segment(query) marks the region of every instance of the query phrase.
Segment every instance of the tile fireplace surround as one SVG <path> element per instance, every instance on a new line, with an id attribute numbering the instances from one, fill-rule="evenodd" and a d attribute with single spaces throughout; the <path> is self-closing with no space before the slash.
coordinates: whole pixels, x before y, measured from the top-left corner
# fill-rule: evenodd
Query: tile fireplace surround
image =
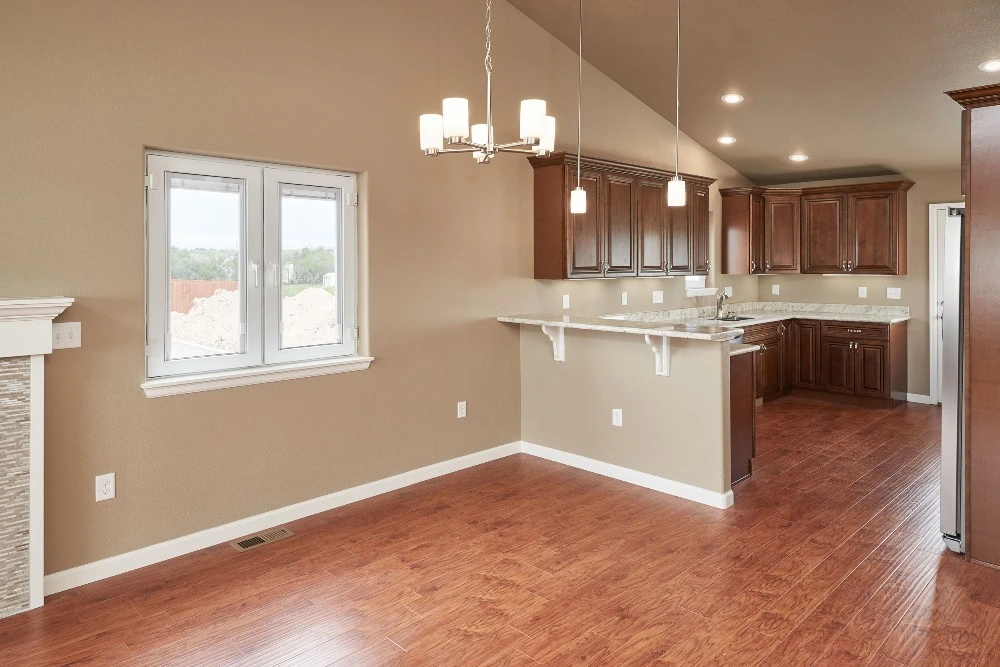
<path id="1" fill-rule="evenodd" d="M 52 352 L 52 320 L 74 302 L 70 297 L 0 299 L 0 619 L 43 605 L 44 559 L 43 555 L 44 391 L 44 355 Z"/>

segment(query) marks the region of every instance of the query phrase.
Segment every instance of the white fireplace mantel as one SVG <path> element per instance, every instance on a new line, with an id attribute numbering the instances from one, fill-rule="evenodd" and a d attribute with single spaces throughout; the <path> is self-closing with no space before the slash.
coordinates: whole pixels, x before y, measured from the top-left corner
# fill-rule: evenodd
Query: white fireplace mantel
<path id="1" fill-rule="evenodd" d="M 71 297 L 47 297 L 46 298 L 0 299 L 0 358 L 30 357 L 29 395 L 28 462 L 28 608 L 35 608 L 43 605 L 44 543 L 43 499 L 44 495 L 44 355 L 52 352 L 52 321 L 75 301 Z"/>

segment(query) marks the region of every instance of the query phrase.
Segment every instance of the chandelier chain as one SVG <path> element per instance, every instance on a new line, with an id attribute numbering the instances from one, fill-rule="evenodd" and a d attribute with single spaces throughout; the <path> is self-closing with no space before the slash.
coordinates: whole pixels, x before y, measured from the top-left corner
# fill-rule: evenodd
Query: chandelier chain
<path id="1" fill-rule="evenodd" d="M 491 32 L 492 0 L 486 0 L 486 28 L 485 32 L 486 40 L 486 49 L 484 63 L 485 69 L 488 74 L 492 73 L 491 42 Z"/>

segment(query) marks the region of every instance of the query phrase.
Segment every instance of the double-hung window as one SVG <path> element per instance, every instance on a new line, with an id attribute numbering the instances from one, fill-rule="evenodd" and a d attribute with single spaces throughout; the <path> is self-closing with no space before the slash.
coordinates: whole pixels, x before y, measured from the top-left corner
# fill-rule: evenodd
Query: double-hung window
<path id="1" fill-rule="evenodd" d="M 149 152 L 146 166 L 147 260 L 147 394 L 175 393 L 368 367 L 371 358 L 357 356 L 357 183 L 355 174 L 191 156 Z"/>

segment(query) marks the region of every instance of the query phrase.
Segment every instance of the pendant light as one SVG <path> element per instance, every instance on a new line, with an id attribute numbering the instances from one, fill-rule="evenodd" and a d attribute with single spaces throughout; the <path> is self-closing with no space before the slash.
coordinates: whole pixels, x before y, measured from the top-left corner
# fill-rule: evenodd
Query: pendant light
<path id="1" fill-rule="evenodd" d="M 586 214 L 587 207 L 586 192 L 581 185 L 581 156 L 582 106 L 582 83 L 583 61 L 582 53 L 583 43 L 583 0 L 579 0 L 578 53 L 578 112 L 577 135 L 577 185 L 570 195 L 570 214 Z"/>
<path id="2" fill-rule="evenodd" d="M 554 151 L 556 122 L 554 117 L 546 115 L 546 101 L 537 99 L 523 100 L 520 105 L 520 140 L 497 145 L 494 140 L 492 117 L 492 61 L 491 54 L 492 0 L 486 0 L 486 39 L 484 64 L 486 72 L 486 123 L 472 125 L 470 130 L 469 117 L 469 103 L 467 98 L 444 98 L 441 114 L 422 114 L 419 120 L 421 149 L 428 157 L 444 153 L 471 153 L 477 163 L 488 164 L 498 152 L 524 153 L 544 156 Z M 444 148 L 445 141 L 459 148 Z"/>
<path id="3" fill-rule="evenodd" d="M 667 199 L 667 206 L 672 207 L 682 207 L 686 205 L 686 189 L 685 182 L 679 177 L 679 88 L 680 66 L 680 0 L 676 0 L 676 19 L 677 38 L 675 92 L 675 176 L 668 182 Z"/>

